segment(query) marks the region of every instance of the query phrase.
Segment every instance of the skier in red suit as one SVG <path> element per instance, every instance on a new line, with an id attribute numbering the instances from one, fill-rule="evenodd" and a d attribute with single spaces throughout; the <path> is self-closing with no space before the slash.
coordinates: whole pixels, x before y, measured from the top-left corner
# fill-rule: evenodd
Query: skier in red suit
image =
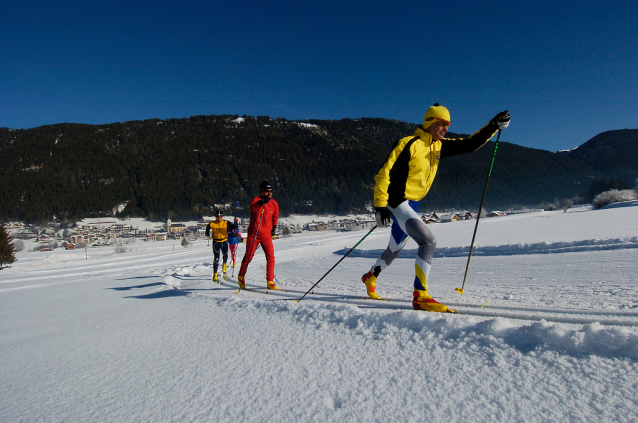
<path id="1" fill-rule="evenodd" d="M 240 289 L 245 289 L 245 276 L 247 268 L 253 257 L 260 243 L 266 256 L 266 267 L 267 289 L 279 290 L 274 281 L 275 258 L 272 240 L 278 222 L 279 212 L 279 207 L 277 202 L 272 199 L 273 191 L 271 184 L 267 181 L 263 181 L 260 185 L 260 194 L 252 200 L 250 204 L 251 216 L 248 230 L 246 250 L 243 258 L 238 276 L 238 282 Z"/>

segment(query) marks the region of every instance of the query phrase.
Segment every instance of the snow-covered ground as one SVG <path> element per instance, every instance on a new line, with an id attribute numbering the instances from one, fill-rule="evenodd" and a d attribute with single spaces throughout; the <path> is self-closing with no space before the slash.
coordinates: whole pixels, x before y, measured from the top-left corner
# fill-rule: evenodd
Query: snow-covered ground
<path id="1" fill-rule="evenodd" d="M 410 311 L 415 245 L 410 241 L 402 257 L 378 279 L 378 293 L 395 301 L 367 301 L 361 278 L 387 243 L 388 229 L 376 229 L 301 302 L 294 302 L 365 235 L 366 231 L 307 233 L 275 241 L 277 283 L 287 291 L 264 295 L 264 289 L 236 294 L 234 278 L 219 285 L 210 282 L 212 254 L 204 238 L 185 249 L 176 241 L 128 244 L 123 254 L 107 247 L 73 251 L 19 252 L 17 262 L 0 273 L 0 416 L 1 422 L 173 421 L 230 422 L 371 421 L 559 421 L 638 422 L 638 262 L 638 203 L 597 210 L 580 209 L 481 219 L 463 297 L 454 291 L 462 282 L 475 221 L 431 225 L 439 247 L 433 263 L 430 289 L 434 297 L 459 311 L 459 315 Z M 260 249 L 246 274 L 249 287 L 264 287 L 265 260 Z"/>

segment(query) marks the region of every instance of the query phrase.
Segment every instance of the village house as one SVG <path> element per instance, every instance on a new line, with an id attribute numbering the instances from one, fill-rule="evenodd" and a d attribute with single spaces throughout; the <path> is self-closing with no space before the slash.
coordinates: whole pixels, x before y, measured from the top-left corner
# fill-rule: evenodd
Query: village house
<path id="1" fill-rule="evenodd" d="M 506 216 L 506 213 L 499 211 L 493 211 L 487 214 L 486 213 L 486 217 L 497 217 Z"/>
<path id="2" fill-rule="evenodd" d="M 167 238 L 167 233 L 163 232 L 159 232 L 161 233 L 148 233 L 146 237 L 146 241 L 165 241 Z"/>
<path id="3" fill-rule="evenodd" d="M 166 232 L 180 234 L 184 232 L 187 228 L 186 225 L 185 225 L 181 223 L 177 223 L 175 224 L 171 224 Z"/>
<path id="4" fill-rule="evenodd" d="M 312 221 L 314 222 L 308 223 L 305 225 L 304 229 L 310 231 L 321 231 L 325 230 L 325 226 L 326 226 L 324 222 L 316 222 Z"/>
<path id="5" fill-rule="evenodd" d="M 109 227 L 110 232 L 111 231 L 117 233 L 122 233 L 126 231 L 132 231 L 132 227 L 130 226 L 128 226 L 128 227 L 122 224 L 114 224 Z"/>
<path id="6" fill-rule="evenodd" d="M 434 223 L 438 223 L 440 222 L 440 218 L 438 214 L 435 212 L 430 213 L 432 214 L 423 214 L 421 217 L 422 221 L 427 224 Z"/>
<path id="7" fill-rule="evenodd" d="M 454 212 L 453 213 L 449 213 L 444 215 L 442 215 L 440 219 L 441 223 L 451 222 L 455 222 L 459 220 L 459 214 Z"/>
<path id="8" fill-rule="evenodd" d="M 75 244 L 90 243 L 92 240 L 92 236 L 78 235 L 74 235 L 70 237 L 70 239 L 71 243 Z"/>

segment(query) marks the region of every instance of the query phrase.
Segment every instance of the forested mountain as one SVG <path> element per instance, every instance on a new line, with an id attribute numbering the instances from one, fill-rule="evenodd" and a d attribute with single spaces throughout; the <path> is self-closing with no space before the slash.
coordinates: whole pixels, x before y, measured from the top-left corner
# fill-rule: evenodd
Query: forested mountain
<path id="1" fill-rule="evenodd" d="M 60 219 L 75 219 L 89 216 L 112 215 L 117 206 L 127 204 L 118 214 L 164 219 L 170 214 L 175 218 L 193 218 L 210 214 L 215 205 L 232 204 L 231 212 L 247 216 L 246 205 L 257 192 L 259 183 L 266 178 L 273 183 L 282 214 L 363 211 L 371 204 L 375 174 L 397 139 L 413 133 L 416 125 L 387 119 L 360 119 L 291 121 L 266 117 L 196 116 L 184 119 L 134 121 L 102 125 L 56 124 L 25 130 L 0 129 L 2 189 L 0 193 L 0 220 L 45 221 L 54 216 Z M 533 206 L 585 193 L 593 180 L 613 175 L 603 166 L 592 166 L 561 154 L 522 147 L 504 142 L 503 133 L 485 205 L 489 209 L 526 205 Z M 478 206 L 494 145 L 490 143 L 476 153 L 447 159 L 441 162 L 438 176 L 430 193 L 422 203 L 423 210 L 458 208 L 474 209 Z"/>
<path id="2" fill-rule="evenodd" d="M 580 162 L 592 168 L 600 171 L 612 177 L 621 178 L 630 183 L 632 183 L 638 176 L 638 130 L 623 129 L 603 132 L 580 146 L 574 149 L 561 153 L 564 155 Z"/>

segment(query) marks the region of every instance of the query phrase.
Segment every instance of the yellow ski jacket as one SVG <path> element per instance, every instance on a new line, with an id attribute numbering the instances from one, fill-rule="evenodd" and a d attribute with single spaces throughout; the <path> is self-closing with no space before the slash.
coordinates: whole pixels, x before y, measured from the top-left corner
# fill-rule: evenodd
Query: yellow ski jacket
<path id="1" fill-rule="evenodd" d="M 206 228 L 206 236 L 210 236 L 212 231 L 212 237 L 214 242 L 223 242 L 227 240 L 228 236 L 228 229 L 232 230 L 235 229 L 235 225 L 227 220 L 223 220 L 220 222 L 214 221 L 210 222 Z"/>
<path id="2" fill-rule="evenodd" d="M 389 155 L 375 177 L 374 200 L 375 207 L 396 207 L 405 200 L 419 201 L 425 196 L 431 187 L 437 171 L 440 159 L 444 157 L 448 157 L 475 151 L 488 142 L 498 130 L 498 126 L 490 122 L 473 134 L 465 138 L 454 139 L 446 138 L 433 142 L 431 134 L 419 127 L 413 135 L 398 140 L 394 145 Z"/>

